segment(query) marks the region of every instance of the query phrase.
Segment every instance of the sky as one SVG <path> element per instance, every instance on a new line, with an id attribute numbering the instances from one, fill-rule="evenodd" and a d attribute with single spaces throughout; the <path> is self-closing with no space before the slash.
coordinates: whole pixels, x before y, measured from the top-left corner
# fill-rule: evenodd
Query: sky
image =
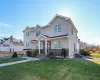
<path id="1" fill-rule="evenodd" d="M 21 39 L 23 39 L 23 32 L 22 32 L 25 28 L 26 26 L 35 27 L 37 23 L 38 24 L 42 26 L 47 24 L 56 14 L 64 15 L 65 16 L 70 17 L 78 31 L 78 37 L 81 41 L 86 42 L 90 44 L 100 44 L 100 0 L 0 0 L 0 36 L 6 37 L 10 37 L 8 36 L 12 35 L 16 38 Z"/>

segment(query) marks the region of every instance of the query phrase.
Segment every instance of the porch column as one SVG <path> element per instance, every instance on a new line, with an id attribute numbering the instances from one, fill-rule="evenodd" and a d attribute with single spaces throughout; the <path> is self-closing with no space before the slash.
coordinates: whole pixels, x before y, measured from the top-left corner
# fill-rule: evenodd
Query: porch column
<path id="1" fill-rule="evenodd" d="M 40 53 L 40 41 L 38 41 L 39 49 L 39 55 Z"/>
<path id="2" fill-rule="evenodd" d="M 47 54 L 47 39 L 45 39 L 45 54 Z"/>

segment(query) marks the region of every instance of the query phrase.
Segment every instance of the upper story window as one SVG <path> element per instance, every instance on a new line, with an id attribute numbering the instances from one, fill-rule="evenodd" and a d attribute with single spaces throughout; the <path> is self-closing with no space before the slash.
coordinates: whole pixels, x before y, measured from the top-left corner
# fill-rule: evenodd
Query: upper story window
<path id="1" fill-rule="evenodd" d="M 61 25 L 58 25 L 58 32 L 61 32 Z"/>
<path id="2" fill-rule="evenodd" d="M 54 26 L 54 32 L 57 32 L 57 26 L 58 25 Z"/>
<path id="3" fill-rule="evenodd" d="M 29 30 L 27 33 L 28 37 L 29 35 Z"/>
<path id="4" fill-rule="evenodd" d="M 36 31 L 36 37 L 37 37 L 41 34 L 40 30 L 38 31 Z"/>
<path id="5" fill-rule="evenodd" d="M 29 32 L 30 31 L 26 32 L 26 36 L 29 36 Z"/>
<path id="6" fill-rule="evenodd" d="M 54 27 L 54 32 L 61 32 L 61 28 L 62 30 L 61 25 L 57 25 L 55 26 Z"/>

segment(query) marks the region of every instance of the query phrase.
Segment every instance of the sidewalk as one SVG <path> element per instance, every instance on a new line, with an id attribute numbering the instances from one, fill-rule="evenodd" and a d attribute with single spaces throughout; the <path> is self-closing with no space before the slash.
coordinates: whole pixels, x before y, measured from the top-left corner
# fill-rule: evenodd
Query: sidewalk
<path id="1" fill-rule="evenodd" d="M 5 63 L 0 64 L 0 67 L 12 65 L 22 63 L 30 61 L 41 60 L 37 58 L 33 58 L 23 57 L 27 59 L 28 60 L 17 61 L 13 62 Z"/>

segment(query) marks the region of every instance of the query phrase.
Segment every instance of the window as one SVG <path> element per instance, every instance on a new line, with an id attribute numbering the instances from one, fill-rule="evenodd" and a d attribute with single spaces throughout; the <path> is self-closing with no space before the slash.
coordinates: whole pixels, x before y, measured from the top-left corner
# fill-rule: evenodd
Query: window
<path id="1" fill-rule="evenodd" d="M 62 30 L 61 25 L 57 25 L 55 26 L 54 27 L 54 32 L 61 32 L 61 28 Z"/>
<path id="2" fill-rule="evenodd" d="M 27 36 L 29 36 L 29 30 L 27 33 Z"/>
<path id="3" fill-rule="evenodd" d="M 61 41 L 55 41 L 54 46 L 55 44 L 55 48 L 61 48 Z"/>
<path id="4" fill-rule="evenodd" d="M 36 31 L 36 37 L 37 37 L 41 34 L 40 30 L 38 31 Z"/>
<path id="5" fill-rule="evenodd" d="M 58 41 L 58 48 L 61 48 L 61 41 Z"/>
<path id="6" fill-rule="evenodd" d="M 57 26 L 58 25 L 54 26 L 54 32 L 57 32 Z"/>
<path id="7" fill-rule="evenodd" d="M 26 47 L 29 47 L 29 42 L 26 42 Z"/>
<path id="8" fill-rule="evenodd" d="M 29 48 L 29 41 L 27 44 Z"/>
<path id="9" fill-rule="evenodd" d="M 27 41 L 26 43 L 26 48 L 27 46 Z"/>
<path id="10" fill-rule="evenodd" d="M 27 37 L 27 33 L 26 31 L 26 35 Z"/>
<path id="11" fill-rule="evenodd" d="M 58 32 L 61 32 L 61 25 L 58 25 Z"/>
<path id="12" fill-rule="evenodd" d="M 26 32 L 26 36 L 29 36 L 29 32 L 30 31 Z"/>
<path id="13" fill-rule="evenodd" d="M 57 42 L 56 40 L 54 44 L 55 48 L 57 48 Z"/>

